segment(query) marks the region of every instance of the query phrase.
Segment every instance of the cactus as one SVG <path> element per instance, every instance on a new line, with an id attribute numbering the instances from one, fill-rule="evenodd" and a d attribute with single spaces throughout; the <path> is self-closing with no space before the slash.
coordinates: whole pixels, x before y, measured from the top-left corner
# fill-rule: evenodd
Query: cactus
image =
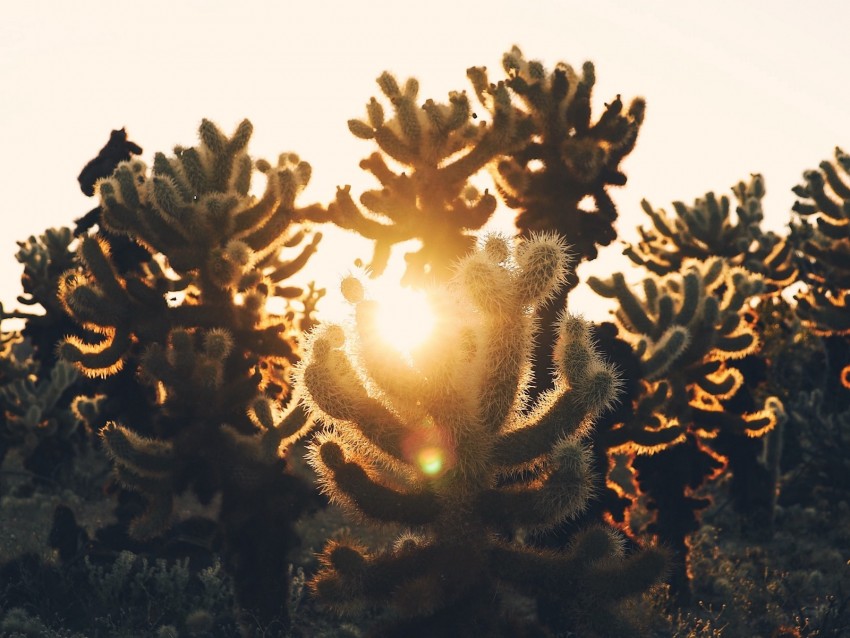
<path id="1" fill-rule="evenodd" d="M 361 168 L 370 172 L 380 182 L 381 188 L 363 193 L 359 207 L 352 197 L 349 186 L 338 189 L 335 201 L 328 208 L 328 215 L 335 224 L 375 241 L 374 253 L 369 267 L 374 277 L 384 272 L 393 244 L 418 239 L 422 247 L 406 254 L 405 283 L 417 284 L 431 276 L 444 280 L 449 276 L 451 263 L 473 247 L 476 238 L 470 233 L 483 227 L 496 209 L 496 198 L 486 190 L 482 193 L 469 182 L 470 178 L 495 158 L 522 143 L 529 133 L 526 123 L 516 116 L 507 87 L 501 84 L 479 91 L 479 99 L 491 104 L 492 122 L 471 122 L 476 116 L 465 92 L 450 92 L 448 103 L 438 103 L 430 99 L 417 105 L 419 82 L 411 77 L 401 86 L 392 74 L 385 72 L 376 80 L 383 94 L 392 105 L 393 115 L 387 119 L 383 104 L 374 97 L 367 106 L 367 120 L 351 119 L 348 123 L 350 131 L 359 138 L 374 141 L 380 150 L 361 162 Z M 402 164 L 404 172 L 393 171 L 392 164 Z"/>
<path id="2" fill-rule="evenodd" d="M 633 400 L 634 410 L 613 433 L 620 436 L 619 447 L 635 453 L 655 452 L 632 458 L 640 489 L 647 494 L 656 518 L 646 529 L 671 545 L 679 560 L 670 582 L 684 599 L 688 594 L 686 535 L 698 527 L 698 513 L 710 502 L 692 494 L 723 471 L 728 461 L 716 446 L 729 435 L 756 439 L 769 431 L 784 418 L 783 406 L 777 398 L 769 398 L 762 407 L 748 405 L 749 411 L 732 410 L 728 406 L 744 385 L 744 374 L 732 364 L 759 349 L 759 337 L 748 319 L 749 301 L 764 289 L 762 278 L 740 267 L 729 266 L 721 257 L 704 261 L 685 261 L 682 274 L 672 273 L 663 278 L 649 277 L 643 281 L 643 297 L 636 296 L 619 272 L 606 281 L 591 277 L 588 283 L 598 294 L 619 300 L 615 316 L 623 338 L 631 342 L 636 357 L 643 389 Z M 661 445 L 646 447 L 645 437 L 651 434 Z"/>
<path id="3" fill-rule="evenodd" d="M 596 78 L 593 63 L 586 62 L 579 72 L 561 61 L 549 72 L 540 61 L 527 59 L 517 46 L 503 55 L 504 83 L 514 96 L 515 118 L 530 122 L 533 134 L 519 147 L 505 153 L 489 166 L 502 200 L 516 212 L 515 223 L 521 236 L 543 231 L 559 233 L 569 243 L 575 264 L 553 303 L 539 309 L 541 331 L 534 355 L 535 395 L 548 387 L 552 348 L 557 337 L 552 327 L 569 293 L 579 283 L 574 271 L 580 263 L 597 258 L 599 246 L 609 246 L 617 236 L 614 226 L 618 212 L 607 189 L 627 183 L 619 163 L 633 151 L 645 112 L 645 100 L 636 97 L 626 109 L 619 95 L 610 102 L 595 122 L 591 121 L 591 97 Z M 478 67 L 469 70 L 477 94 L 483 99 L 491 87 L 486 68 Z"/>
<path id="4" fill-rule="evenodd" d="M 661 276 L 682 271 L 689 259 L 705 260 L 719 258 L 731 267 L 741 267 L 760 276 L 764 289 L 749 301 L 752 329 L 760 335 L 775 334 L 776 322 L 785 322 L 788 303 L 781 294 L 797 281 L 799 273 L 793 249 L 795 241 L 761 229 L 764 216 L 762 201 L 766 192 L 763 176 L 754 173 L 748 181 L 739 181 L 732 189 L 735 203 L 734 210 L 729 197 L 708 192 L 690 206 L 678 201 L 673 203 L 674 215 L 669 215 L 663 210 L 654 210 L 646 200 L 641 203 L 652 223 L 650 228 L 638 228 L 642 240 L 625 248 L 625 254 L 634 262 Z M 730 488 L 735 506 L 742 515 L 746 526 L 764 529 L 772 524 L 778 473 L 778 467 L 766 467 L 762 447 L 775 449 L 783 435 L 782 428 L 773 428 L 764 442 L 730 430 L 722 430 L 711 445 L 728 460 L 732 476 Z M 730 362 L 744 377 L 743 386 L 724 404 L 726 411 L 744 412 L 752 409 L 767 396 L 777 396 L 784 401 L 791 397 L 773 378 L 778 369 L 775 363 L 783 354 L 778 351 L 759 351 Z M 786 322 L 785 328 L 795 329 Z"/>
<path id="5" fill-rule="evenodd" d="M 510 207 L 518 210 L 516 224 L 523 236 L 536 231 L 554 231 L 564 236 L 581 259 L 594 259 L 598 252 L 597 246 L 607 246 L 617 237 L 613 225 L 617 217 L 616 208 L 607 191 L 608 186 L 626 184 L 626 175 L 620 171 L 619 164 L 633 149 L 646 111 L 643 98 L 634 99 L 625 113 L 620 95 L 614 99 L 595 123 L 591 122 L 591 95 L 595 80 L 595 68 L 591 62 L 585 62 L 579 75 L 570 65 L 560 62 L 550 74 L 539 61 L 528 61 L 517 46 L 503 57 L 503 68 L 508 77 L 505 83 L 520 100 L 519 112 L 533 123 L 534 137 L 495 164 L 493 173 L 500 193 Z M 488 86 L 485 68 L 477 68 L 472 73 L 477 93 L 484 93 Z M 593 200 L 593 208 L 588 210 L 582 207 L 586 198 Z"/>
<path id="6" fill-rule="evenodd" d="M 170 526 L 173 496 L 190 488 L 204 503 L 220 492 L 223 502 L 218 516 L 224 540 L 223 552 L 243 608 L 263 619 L 277 617 L 287 596 L 286 551 L 295 538 L 291 523 L 309 501 L 307 486 L 285 471 L 284 455 L 289 444 L 310 426 L 290 387 L 289 372 L 299 355 L 296 335 L 313 321 L 310 315 L 320 292 L 312 288 L 306 293 L 284 282 L 303 266 L 315 250 L 321 235 L 308 239 L 307 222 L 324 213 L 318 206 L 299 208 L 294 200 L 310 178 L 310 166 L 291 153 L 281 155 L 275 167 L 263 160 L 255 161 L 245 152 L 253 127 L 245 119 L 230 138 L 205 119 L 200 126 L 200 146 L 176 148 L 173 156 L 156 153 L 151 171 L 138 157 L 119 164 L 111 176 L 96 183 L 100 201 L 100 227 L 140 245 L 151 257 L 126 270 L 116 265 L 111 244 L 101 233 L 80 236 L 76 266 L 59 277 L 59 296 L 66 312 L 85 329 L 80 335 L 69 335 L 58 345 L 59 354 L 89 378 L 112 377 L 124 369 L 140 381 L 145 404 L 101 429 L 103 445 L 114 461 L 115 477 L 125 488 L 143 494 L 148 508 L 130 526 L 130 534 L 141 539 L 156 537 Z M 255 168 L 266 176 L 265 192 L 258 198 L 249 193 Z M 267 305 L 284 302 L 288 315 L 272 314 Z M 282 254 L 303 245 L 293 259 L 284 262 Z M 301 295 L 305 313 L 290 304 Z M 285 411 L 279 406 L 289 397 Z"/>
<path id="7" fill-rule="evenodd" d="M 555 623 L 561 632 L 581 615 L 600 632 L 619 636 L 629 624 L 618 602 L 641 592 L 661 575 L 666 561 L 664 551 L 653 548 L 624 558 L 618 533 L 598 526 L 585 531 L 566 552 L 540 551 L 508 539 L 520 529 L 543 530 L 579 513 L 592 493 L 584 441 L 595 417 L 612 406 L 619 383 L 616 371 L 596 354 L 586 322 L 565 312 L 560 317 L 554 388 L 529 405 L 530 361 L 535 329 L 533 309 L 550 298 L 564 281 L 567 261 L 562 241 L 549 234 L 527 239 L 512 252 L 508 241 L 495 235 L 458 263 L 454 279 L 429 291 L 438 321 L 433 337 L 407 358 L 388 349 L 372 325 L 380 300 L 369 299 L 362 281 L 352 276 L 343 281 L 343 292 L 354 307 L 354 325 L 326 324 L 312 334 L 296 376 L 306 393 L 308 407 L 329 426 L 314 442 L 310 457 L 324 491 L 355 518 L 405 527 L 392 549 L 371 552 L 352 537 L 333 540 L 321 555 L 322 567 L 311 584 L 320 601 L 341 612 L 373 604 L 390 606 L 397 624 L 380 635 L 511 635 L 506 619 L 492 613 L 492 602 L 506 584 L 537 600 L 542 622 Z"/>
<path id="8" fill-rule="evenodd" d="M 764 232 L 761 227 L 764 216 L 762 201 L 766 191 L 763 176 L 754 173 L 748 182 L 741 181 L 732 188 L 736 203 L 733 216 L 729 196 L 718 197 L 710 191 L 689 206 L 680 201 L 673 202 L 674 217 L 662 209 L 656 210 L 645 199 L 640 204 L 651 220 L 653 228 L 638 227 L 641 240 L 636 244 L 628 245 L 623 253 L 637 264 L 660 276 L 680 271 L 687 259 L 707 259 L 713 256 L 722 257 L 733 266 L 740 266 L 761 275 L 768 292 L 783 288 L 796 281 L 798 273 L 793 260 L 792 243 L 771 232 Z"/>
<path id="9" fill-rule="evenodd" d="M 841 148 L 835 148 L 834 161 L 822 161 L 818 169 L 804 172 L 805 184 L 793 188 L 794 192 L 800 199 L 792 206 L 799 219 L 792 226 L 792 233 L 799 245 L 798 254 L 806 286 L 796 294 L 796 310 L 805 327 L 824 337 L 830 368 L 839 370 L 837 377 L 829 382 L 827 392 L 836 400 L 838 410 L 844 410 L 850 403 L 850 321 L 847 305 L 850 299 L 850 233 L 847 229 L 850 207 L 850 157 Z"/>

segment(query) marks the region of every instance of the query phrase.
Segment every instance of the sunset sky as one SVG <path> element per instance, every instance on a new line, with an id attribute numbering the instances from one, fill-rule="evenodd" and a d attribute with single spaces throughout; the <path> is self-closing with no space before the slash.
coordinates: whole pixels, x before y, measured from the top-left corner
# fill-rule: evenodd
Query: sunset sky
<path id="1" fill-rule="evenodd" d="M 850 10 L 844 2 L 602 2 L 457 2 L 233 2 L 153 0 L 138 3 L 78 1 L 72 2 L 4 2 L 0 7 L 0 187 L 5 225 L 0 238 L 0 299 L 10 309 L 19 290 L 20 267 L 14 259 L 15 242 L 52 226 L 69 225 L 96 204 L 80 192 L 75 178 L 84 164 L 98 152 L 113 128 L 125 128 L 150 161 L 154 152 L 194 143 L 200 118 L 214 119 L 229 134 L 244 116 L 255 124 L 250 154 L 274 160 L 281 151 L 295 151 L 313 165 L 313 181 L 299 202 L 330 202 L 337 185 L 352 184 L 356 194 L 374 185 L 357 165 L 374 147 L 348 133 L 346 120 L 363 115 L 366 102 L 378 92 L 374 79 L 384 70 L 421 79 L 420 97 L 444 101 L 449 91 L 468 89 L 466 67 L 485 64 L 498 76 L 502 54 L 515 44 L 550 69 L 560 60 L 579 68 L 586 59 L 596 63 L 595 114 L 620 92 L 626 102 L 638 94 L 648 101 L 647 119 L 635 150 L 622 165 L 630 182 L 612 193 L 620 211 L 620 237 L 633 240 L 635 227 L 646 220 L 638 205 L 643 196 L 662 208 L 679 199 L 688 202 L 710 190 L 729 194 L 731 185 L 757 171 L 766 176 L 768 228 L 779 230 L 788 222 L 794 187 L 803 171 L 830 157 L 835 145 L 850 147 L 850 84 L 844 75 L 850 55 Z M 331 250 L 346 257 L 339 263 L 328 254 L 314 272 L 329 287 L 350 264 L 351 254 Z M 626 268 L 620 245 L 604 253 L 591 270 L 599 275 Z M 369 245 L 338 237 L 334 240 L 369 258 Z"/>

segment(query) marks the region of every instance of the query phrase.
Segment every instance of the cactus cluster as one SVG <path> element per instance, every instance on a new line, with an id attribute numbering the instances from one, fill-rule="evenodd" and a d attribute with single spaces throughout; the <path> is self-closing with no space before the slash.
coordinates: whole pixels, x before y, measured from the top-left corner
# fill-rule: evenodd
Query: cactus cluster
<path id="1" fill-rule="evenodd" d="M 596 325 L 566 311 L 566 298 L 578 282 L 575 267 L 615 241 L 617 213 L 609 189 L 627 182 L 620 165 L 634 148 L 646 111 L 642 97 L 625 106 L 619 95 L 592 118 L 593 65 L 546 67 L 514 47 L 502 58 L 503 76 L 494 82 L 483 66 L 466 70 L 472 91 L 450 93 L 446 102 L 419 99 L 419 82 L 383 73 L 363 118 L 348 121 L 349 132 L 377 148 L 360 166 L 380 184 L 356 198 L 345 185 L 328 205 L 298 203 L 312 168 L 291 152 L 270 163 L 247 154 L 253 126 L 245 119 L 229 137 L 207 119 L 200 124 L 198 144 L 141 160 L 141 149 L 120 129 L 80 175 L 80 187 L 99 204 L 76 223 L 18 243 L 24 290 L 18 301 L 36 312 L 0 312 L 0 320 L 24 320 L 22 332 L 0 332 L 0 460 L 17 447 L 31 476 L 61 480 L 60 463 L 83 441 L 111 459 L 117 522 L 90 535 L 66 505 L 56 509 L 50 541 L 68 575 L 91 559 L 125 572 L 134 561 L 121 552 L 175 551 L 220 560 L 233 584 L 239 624 L 289 636 L 287 600 L 299 598 L 304 572 L 290 590 L 296 519 L 314 504 L 330 502 L 353 520 L 303 563 L 316 607 L 355 617 L 365 631 L 377 636 L 458 636 L 649 635 L 636 599 L 665 577 L 678 603 L 688 601 L 690 541 L 712 496 L 727 488 L 738 526 L 773 522 L 784 441 L 794 444 L 800 465 L 784 479 L 832 485 L 823 494 L 846 495 L 850 412 L 850 156 L 837 148 L 834 160 L 806 173 L 788 237 L 763 231 L 765 182 L 758 173 L 732 187 L 732 197 L 709 193 L 689 204 L 674 201 L 671 213 L 641 203 L 651 222 L 624 254 L 649 273 L 635 287 L 622 272 L 587 281 L 594 292 L 617 303 L 612 321 Z M 341 280 L 351 316 L 333 323 L 315 312 L 325 290 L 292 282 L 320 246 L 316 224 L 329 223 L 375 242 L 371 263 Z M 432 331 L 417 347 L 403 351 L 387 338 L 377 277 L 386 271 L 392 250 L 410 240 L 402 283 L 423 292 L 435 313 Z M 516 238 L 480 233 L 501 201 L 515 212 Z M 191 634 L 210 630 L 212 615 L 198 615 L 169 617 Z M 189 492 L 207 509 L 185 521 L 176 500 Z M 306 465 L 289 466 L 292 450 L 306 451 Z M 318 423 L 322 429 L 302 448 L 294 444 Z M 25 626 L 30 618 L 15 611 L 2 621 Z M 15 607 L 28 595 L 27 585 L 14 584 Z"/>
<path id="2" fill-rule="evenodd" d="M 661 276 L 680 271 L 688 259 L 706 259 L 712 256 L 723 257 L 730 265 L 741 266 L 761 275 L 768 290 L 775 290 L 789 285 L 797 279 L 797 271 L 793 258 L 792 243 L 774 233 L 765 231 L 760 227 L 764 217 L 762 201 L 766 191 L 763 176 L 754 173 L 748 182 L 741 181 L 732 188 L 737 203 L 733 212 L 729 197 L 724 195 L 719 198 L 710 191 L 690 205 L 677 201 L 673 202 L 674 216 L 661 209 L 655 210 L 646 199 L 641 202 L 642 208 L 652 222 L 652 228 L 639 227 L 640 242 L 627 246 L 624 252 L 633 262 Z"/>
<path id="3" fill-rule="evenodd" d="M 834 343 L 845 342 L 850 331 L 850 313 L 847 308 L 850 298 L 850 233 L 847 228 L 850 217 L 850 155 L 836 147 L 834 162 L 822 161 L 818 169 L 804 172 L 805 184 L 795 187 L 794 192 L 800 199 L 792 206 L 800 221 L 791 230 L 798 240 L 800 261 L 807 286 L 795 296 L 797 313 L 807 327 L 824 336 L 836 336 Z M 843 360 L 842 380 L 845 387 L 850 387 L 850 359 L 841 352 Z"/>
<path id="4" fill-rule="evenodd" d="M 460 260 L 452 281 L 431 291 L 432 302 L 442 309 L 434 338 L 409 359 L 388 351 L 372 325 L 379 300 L 369 299 L 362 281 L 352 276 L 342 282 L 343 293 L 354 306 L 353 325 L 326 324 L 312 335 L 298 373 L 311 409 L 328 427 L 315 441 L 310 457 L 324 491 L 353 515 L 382 524 L 395 524 L 403 529 L 392 549 L 372 551 L 351 538 L 332 541 L 322 554 L 322 568 L 311 583 L 319 599 L 340 611 L 371 604 L 387 605 L 395 612 L 396 632 L 382 635 L 438 635 L 441 629 L 454 635 L 509 635 L 505 619 L 495 618 L 489 608 L 502 586 L 511 586 L 540 602 L 553 597 L 568 607 L 585 605 L 603 613 L 587 613 L 589 621 L 617 636 L 627 618 L 616 611 L 618 601 L 644 590 L 663 573 L 665 554 L 656 548 L 622 558 L 621 540 L 613 530 L 595 527 L 582 534 L 568 552 L 542 552 L 510 539 L 519 530 L 545 529 L 579 513 L 592 493 L 585 438 L 595 418 L 615 401 L 619 381 L 615 370 L 595 352 L 586 322 L 565 312 L 560 316 L 554 388 L 529 405 L 527 391 L 535 328 L 532 310 L 552 296 L 565 279 L 567 259 L 562 242 L 550 234 L 530 237 L 513 251 L 505 238 L 490 235 L 479 249 Z"/>

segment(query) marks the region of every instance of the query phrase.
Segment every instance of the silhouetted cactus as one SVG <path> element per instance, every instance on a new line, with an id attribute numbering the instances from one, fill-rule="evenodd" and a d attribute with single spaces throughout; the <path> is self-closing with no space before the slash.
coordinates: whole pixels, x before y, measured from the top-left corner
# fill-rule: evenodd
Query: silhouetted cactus
<path id="1" fill-rule="evenodd" d="M 59 346 L 60 355 L 89 377 L 109 376 L 127 367 L 147 385 L 149 402 L 142 415 L 128 414 L 121 423 L 110 423 L 100 433 L 122 485 L 145 496 L 148 510 L 129 527 L 133 535 L 148 539 L 169 527 L 173 495 L 191 487 L 204 503 L 216 493 L 223 495 L 219 521 L 223 531 L 225 560 L 233 575 L 241 604 L 264 619 L 278 617 L 287 593 L 286 551 L 295 542 L 291 524 L 308 501 L 307 487 L 286 472 L 282 455 L 288 443 L 305 431 L 308 420 L 294 398 L 284 413 L 277 403 L 289 396 L 289 368 L 298 357 L 299 317 L 308 326 L 317 291 L 309 292 L 303 301 L 309 315 L 291 312 L 292 319 L 269 312 L 267 302 L 276 298 L 287 304 L 303 292 L 285 283 L 311 256 L 321 236 L 315 235 L 291 261 L 282 261 L 281 252 L 302 243 L 306 235 L 303 223 L 322 210 L 317 207 L 297 208 L 294 200 L 310 178 L 310 166 L 291 154 L 282 154 L 276 167 L 262 160 L 254 162 L 245 151 L 253 128 L 246 119 L 229 138 L 206 119 L 200 126 L 200 146 L 175 149 L 174 157 L 156 153 L 151 172 L 139 158 L 119 164 L 112 176 L 96 184 L 102 210 L 99 225 L 144 247 L 153 258 L 125 272 L 115 266 L 108 241 L 99 234 L 79 238 L 78 266 L 61 276 L 59 296 L 68 313 L 87 330 L 80 336 L 68 336 Z M 248 192 L 255 167 L 267 176 L 265 192 L 259 199 Z"/>
<path id="2" fill-rule="evenodd" d="M 839 477 L 846 464 L 840 460 L 847 450 L 847 419 L 850 406 L 850 310 L 847 305 L 850 299 L 850 155 L 836 147 L 833 160 L 820 162 L 819 169 L 804 172 L 805 184 L 793 188 L 799 199 L 792 208 L 800 219 L 792 228 L 792 234 L 799 239 L 799 256 L 806 286 L 796 294 L 796 311 L 806 328 L 822 338 L 826 357 L 826 378 L 822 388 L 796 396 L 791 415 L 801 419 L 800 440 L 803 461 L 802 472 L 819 484 L 825 480 L 839 490 L 846 489 L 846 479 Z"/>
<path id="3" fill-rule="evenodd" d="M 847 305 L 850 301 L 850 189 L 850 155 L 836 147 L 834 162 L 822 161 L 818 169 L 804 172 L 806 183 L 793 189 L 800 199 L 794 205 L 793 209 L 801 219 L 796 224 L 792 223 L 792 233 L 799 245 L 798 254 L 806 286 L 796 294 L 796 312 L 808 328 L 824 337 L 831 368 L 840 369 L 840 376 L 828 386 L 828 393 L 836 399 L 841 410 L 850 405 L 850 316 Z"/>
<path id="4" fill-rule="evenodd" d="M 632 261 L 661 276 L 682 271 L 689 259 L 706 260 L 721 257 L 729 266 L 742 267 L 759 275 L 764 289 L 748 302 L 752 307 L 749 320 L 755 332 L 762 334 L 775 328 L 772 322 L 778 320 L 787 304 L 781 293 L 799 279 L 792 240 L 762 229 L 765 187 L 762 175 L 755 174 L 747 181 L 742 181 L 732 187 L 736 205 L 733 210 L 729 197 L 708 192 L 689 206 L 679 201 L 673 202 L 674 214 L 670 215 L 663 210 L 654 210 L 645 199 L 641 205 L 652 221 L 652 227 L 638 229 L 642 240 L 623 251 Z M 775 449 L 781 445 L 782 431 L 780 427 L 771 431 L 765 443 L 734 431 L 724 430 L 714 439 L 713 446 L 728 460 L 733 479 L 730 487 L 736 507 L 750 525 L 763 528 L 772 524 L 778 468 L 764 466 L 763 446 Z M 744 382 L 733 398 L 725 403 L 726 411 L 743 412 L 753 410 L 764 397 L 774 395 L 784 399 L 789 398 L 782 388 L 771 382 L 779 352 L 754 352 L 728 363 L 743 375 Z"/>
<path id="5" fill-rule="evenodd" d="M 672 547 L 680 561 L 670 580 L 681 596 L 688 596 L 686 535 L 698 528 L 698 512 L 709 503 L 693 493 L 723 470 L 727 461 L 711 445 L 720 435 L 728 432 L 749 437 L 762 436 L 785 415 L 780 401 L 771 397 L 763 408 L 744 413 L 727 409 L 727 404 L 738 393 L 744 382 L 744 375 L 730 363 L 758 350 L 759 338 L 746 319 L 747 302 L 763 289 L 762 278 L 740 267 L 731 267 L 718 257 L 707 261 L 685 261 L 684 271 L 661 278 L 650 277 L 643 281 L 643 298 L 634 294 L 619 272 L 606 281 L 591 277 L 588 283 L 597 293 L 620 301 L 615 316 L 624 338 L 631 342 L 638 360 L 644 392 L 634 399 L 635 412 L 623 425 L 624 445 L 636 452 L 647 450 L 656 454 L 635 457 L 632 462 L 640 488 L 649 498 L 649 506 L 656 511 L 654 521 L 646 528 Z M 671 444 L 668 449 L 645 448 L 641 438 L 647 430 L 655 437 L 665 437 L 664 428 L 676 428 L 666 435 Z M 661 433 L 655 433 L 662 419 Z"/>
<path id="6" fill-rule="evenodd" d="M 342 282 L 343 295 L 355 306 L 354 326 L 326 325 L 313 334 L 298 372 L 310 409 L 330 426 L 315 442 L 310 458 L 326 494 L 356 517 L 406 528 L 391 550 L 372 552 L 353 539 L 336 539 L 322 553 L 322 566 L 311 585 L 321 601 L 341 612 L 374 603 L 392 608 L 396 624 L 379 635 L 431 636 L 514 635 L 492 605 L 506 585 L 539 601 L 542 619 L 561 631 L 583 619 L 601 633 L 620 636 L 630 624 L 617 603 L 644 590 L 663 573 L 665 553 L 655 548 L 622 558 L 622 539 L 612 530 L 594 527 L 579 535 L 568 552 L 540 551 L 511 540 L 509 534 L 524 529 L 546 529 L 581 511 L 592 492 L 584 440 L 595 417 L 613 403 L 619 382 L 615 370 L 596 354 L 586 322 L 564 312 L 560 317 L 554 388 L 528 406 L 530 358 L 534 340 L 533 309 L 551 297 L 565 278 L 567 260 L 562 242 L 551 235 L 530 237 L 513 252 L 505 239 L 491 235 L 480 249 L 459 262 L 452 282 L 430 291 L 438 320 L 434 337 L 407 359 L 387 347 L 375 330 L 374 317 L 380 300 L 367 299 L 362 282 L 351 276 Z"/>
<path id="7" fill-rule="evenodd" d="M 746 267 L 749 271 L 762 275 L 767 291 L 781 289 L 796 281 L 797 275 L 791 243 L 772 232 L 764 232 L 761 227 L 764 216 L 762 200 L 766 192 L 762 175 L 754 174 L 748 182 L 741 181 L 732 188 L 736 203 L 733 216 L 729 197 L 724 195 L 719 198 L 711 191 L 690 206 L 680 201 L 673 202 L 674 216 L 661 209 L 655 211 L 645 199 L 640 204 L 654 225 L 650 228 L 638 227 L 641 239 L 637 244 L 628 245 L 624 253 L 635 263 L 658 275 L 680 272 L 687 259 L 704 260 L 714 256 L 723 257 L 730 265 Z"/>
<path id="8" fill-rule="evenodd" d="M 385 269 L 392 245 L 417 238 L 422 248 L 406 255 L 405 283 L 419 283 L 428 275 L 441 279 L 449 277 L 451 263 L 471 249 L 475 241 L 472 231 L 482 228 L 496 209 L 496 198 L 486 191 L 482 194 L 468 180 L 497 157 L 524 142 L 529 132 L 527 122 L 516 116 L 507 87 L 501 84 L 479 90 L 479 99 L 489 103 L 492 116 L 491 122 L 472 123 L 476 115 L 465 92 L 451 92 L 447 103 L 438 103 L 430 99 L 418 105 L 418 81 L 411 78 L 401 87 L 394 76 L 385 71 L 377 80 L 383 94 L 392 105 L 393 115 L 387 119 L 382 103 L 373 97 L 367 107 L 367 120 L 349 119 L 349 129 L 357 137 L 375 142 L 380 150 L 361 162 L 361 167 L 375 175 L 382 189 L 366 191 L 360 198 L 361 208 L 353 200 L 348 186 L 339 189 L 335 201 L 328 208 L 329 217 L 335 224 L 376 241 L 370 268 L 373 275 L 380 275 Z M 404 167 L 401 172 L 391 168 L 395 163 Z"/>
<path id="9" fill-rule="evenodd" d="M 607 246 L 617 237 L 613 225 L 618 212 L 606 188 L 626 184 L 626 178 L 618 165 L 633 149 L 644 117 L 645 101 L 636 97 L 625 112 L 619 95 L 610 103 L 596 122 L 591 122 L 591 93 L 596 80 L 593 63 L 585 62 L 579 75 L 570 65 L 561 62 L 549 73 L 540 61 L 528 61 L 517 46 L 503 57 L 503 68 L 508 77 L 504 82 L 519 99 L 517 119 L 526 118 L 533 123 L 533 133 L 520 148 L 508 152 L 495 163 L 493 172 L 500 193 L 510 207 L 518 211 L 516 223 L 523 237 L 537 231 L 554 231 L 564 237 L 581 260 L 597 257 L 597 246 Z M 472 68 L 469 73 L 478 95 L 484 97 L 491 90 L 485 68 Z M 594 206 L 588 209 L 584 200 L 592 200 Z"/>

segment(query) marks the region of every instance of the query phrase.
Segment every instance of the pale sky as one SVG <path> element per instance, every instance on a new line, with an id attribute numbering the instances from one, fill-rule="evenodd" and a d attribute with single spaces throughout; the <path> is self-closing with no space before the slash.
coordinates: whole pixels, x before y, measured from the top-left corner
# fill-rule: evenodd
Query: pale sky
<path id="1" fill-rule="evenodd" d="M 0 1 L 0 185 L 5 226 L 0 239 L 0 299 L 11 309 L 19 289 L 20 267 L 14 259 L 15 242 L 52 226 L 67 225 L 97 204 L 80 193 L 75 177 L 106 141 L 111 129 L 125 127 L 150 162 L 154 152 L 194 143 L 201 118 L 214 119 L 229 134 L 244 116 L 255 124 L 250 154 L 274 160 L 280 151 L 294 151 L 313 165 L 313 181 L 299 202 L 331 202 L 336 186 L 351 183 L 356 194 L 375 185 L 357 166 L 374 148 L 348 133 L 346 120 L 364 115 L 366 102 L 379 92 L 374 80 L 384 70 L 421 79 L 420 97 L 444 101 L 449 91 L 468 89 L 466 67 L 485 64 L 499 77 L 501 55 L 514 44 L 550 69 L 560 60 L 579 68 L 586 59 L 597 65 L 594 119 L 615 95 L 645 97 L 649 107 L 636 149 L 623 163 L 629 184 L 611 191 L 620 211 L 620 238 L 634 239 L 636 225 L 648 223 L 639 207 L 641 197 L 669 210 L 672 200 L 692 201 L 710 189 L 725 195 L 733 184 L 756 171 L 766 175 L 768 229 L 780 230 L 788 223 L 793 187 L 838 145 L 850 148 L 850 85 L 845 74 L 850 54 L 850 10 L 845 2 L 708 2 L 528 1 L 330 2 L 218 2 L 198 0 L 127 2 Z M 591 271 L 600 275 L 628 267 L 619 245 L 603 253 Z M 348 267 L 320 249 L 326 286 Z M 593 316 L 593 309 L 574 307 L 570 309 Z"/>

